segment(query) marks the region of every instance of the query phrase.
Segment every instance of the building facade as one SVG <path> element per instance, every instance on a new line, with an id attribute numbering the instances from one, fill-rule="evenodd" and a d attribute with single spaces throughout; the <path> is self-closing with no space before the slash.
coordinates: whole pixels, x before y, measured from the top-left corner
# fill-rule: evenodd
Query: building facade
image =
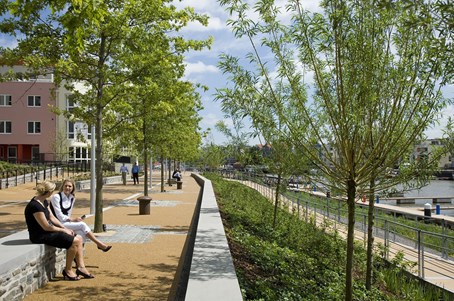
<path id="1" fill-rule="evenodd" d="M 90 133 L 84 123 L 73 120 L 68 120 L 62 115 L 56 115 L 52 110 L 52 106 L 61 110 L 70 110 L 75 105 L 71 100 L 71 93 L 64 88 L 55 86 L 53 74 L 47 74 L 28 78 L 22 78 L 14 81 L 0 82 L 0 160 L 15 163 L 62 161 L 78 162 L 90 160 L 90 153 L 89 149 Z M 24 73 L 27 69 L 23 66 L 14 66 L 13 71 Z M 0 72 L 5 73 L 12 69 L 2 65 Z"/>

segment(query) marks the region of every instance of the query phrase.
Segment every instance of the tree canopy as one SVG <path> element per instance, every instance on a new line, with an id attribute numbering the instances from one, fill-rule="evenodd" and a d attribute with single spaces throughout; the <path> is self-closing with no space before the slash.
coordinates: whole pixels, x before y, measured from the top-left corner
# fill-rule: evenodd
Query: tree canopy
<path id="1" fill-rule="evenodd" d="M 229 24 L 238 39 L 250 41 L 251 51 L 247 56 L 248 64 L 228 54 L 224 54 L 219 67 L 230 76 L 233 87 L 219 90 L 218 97 L 235 111 L 249 117 L 257 124 L 272 128 L 286 138 L 288 143 L 311 161 L 319 171 L 315 180 L 341 192 L 347 197 L 349 212 L 346 277 L 346 300 L 352 300 L 353 241 L 355 202 L 361 194 L 370 192 L 371 181 L 376 179 L 372 192 L 377 192 L 406 179 L 386 177 L 387 172 L 407 156 L 414 142 L 423 137 L 424 130 L 434 123 L 447 103 L 439 90 L 452 80 L 452 68 L 445 68 L 452 49 L 450 31 L 444 29 L 444 21 L 439 18 L 447 8 L 439 1 L 429 3 L 425 1 L 370 1 L 326 0 L 321 2 L 323 13 L 315 13 L 305 10 L 300 0 L 289 0 L 284 9 L 271 0 L 257 1 L 252 9 L 245 1 L 220 0 L 232 16 Z M 263 114 L 270 111 L 271 115 Z"/>

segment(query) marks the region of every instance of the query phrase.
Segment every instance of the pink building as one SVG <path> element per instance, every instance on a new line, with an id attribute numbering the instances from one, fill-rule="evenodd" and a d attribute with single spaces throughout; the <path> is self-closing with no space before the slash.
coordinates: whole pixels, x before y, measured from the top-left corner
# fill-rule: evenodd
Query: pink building
<path id="1" fill-rule="evenodd" d="M 33 160 L 46 161 L 51 161 L 55 160 L 55 152 L 54 148 L 56 137 L 56 130 L 57 124 L 56 115 L 50 111 L 50 105 L 54 105 L 55 101 L 51 94 L 54 87 L 52 75 L 22 81 L 0 82 L 0 160 L 15 162 L 28 162 Z"/>

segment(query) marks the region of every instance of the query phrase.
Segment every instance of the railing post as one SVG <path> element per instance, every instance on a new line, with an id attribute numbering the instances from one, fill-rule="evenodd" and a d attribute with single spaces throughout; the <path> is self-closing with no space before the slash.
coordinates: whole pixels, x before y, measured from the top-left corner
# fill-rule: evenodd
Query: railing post
<path id="1" fill-rule="evenodd" d="M 447 236 L 446 231 L 446 223 L 445 219 L 442 219 L 442 252 L 441 257 L 445 259 L 448 259 L 449 255 L 448 255 L 449 253 L 447 249 L 447 245 L 448 247 L 446 236 Z"/>
<path id="2" fill-rule="evenodd" d="M 367 225 L 367 221 L 366 216 L 363 211 L 363 234 L 364 248 L 366 248 L 366 244 L 367 238 L 366 240 L 367 232 L 367 228 L 366 230 Z"/>
<path id="3" fill-rule="evenodd" d="M 388 252 L 389 244 L 389 225 L 387 220 L 385 218 L 384 225 L 384 237 L 385 255 L 385 259 L 388 260 L 389 258 L 389 250 Z"/>
<path id="4" fill-rule="evenodd" d="M 425 277 L 424 266 L 425 257 L 424 259 L 424 233 L 421 231 L 420 230 L 421 236 L 420 234 L 421 240 L 421 263 L 422 275 L 422 279 L 426 278 Z"/>
<path id="5" fill-rule="evenodd" d="M 300 197 L 298 194 L 297 202 L 297 206 L 298 216 L 298 220 L 300 217 Z"/>
<path id="6" fill-rule="evenodd" d="M 417 241 L 418 259 L 418 277 L 422 277 L 421 260 L 421 230 L 418 229 L 417 232 Z"/>

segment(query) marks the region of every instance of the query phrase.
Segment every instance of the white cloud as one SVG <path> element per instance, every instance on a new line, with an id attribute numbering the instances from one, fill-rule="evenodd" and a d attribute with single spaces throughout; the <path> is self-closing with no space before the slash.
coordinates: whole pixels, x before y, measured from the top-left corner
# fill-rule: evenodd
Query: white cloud
<path id="1" fill-rule="evenodd" d="M 215 124 L 219 121 L 223 119 L 214 113 L 209 113 L 202 116 L 204 117 L 201 123 L 202 127 L 215 129 L 214 128 Z"/>
<path id="2" fill-rule="evenodd" d="M 16 39 L 12 37 L 4 35 L 0 35 L 0 45 L 5 48 L 13 48 L 17 47 L 18 44 Z"/>
<path id="3" fill-rule="evenodd" d="M 443 115 L 439 122 L 427 130 L 426 129 L 425 133 L 429 139 L 433 139 L 442 138 L 444 135 L 444 128 L 445 130 L 447 124 L 448 116 L 454 116 L 454 106 L 449 106 L 443 111 Z"/>
<path id="4" fill-rule="evenodd" d="M 201 61 L 197 61 L 196 63 L 187 63 L 186 66 L 186 70 L 185 74 L 187 78 L 188 77 L 193 74 L 198 74 L 203 73 L 201 74 L 213 73 L 217 73 L 219 72 L 218 68 L 214 65 L 208 65 Z"/>

